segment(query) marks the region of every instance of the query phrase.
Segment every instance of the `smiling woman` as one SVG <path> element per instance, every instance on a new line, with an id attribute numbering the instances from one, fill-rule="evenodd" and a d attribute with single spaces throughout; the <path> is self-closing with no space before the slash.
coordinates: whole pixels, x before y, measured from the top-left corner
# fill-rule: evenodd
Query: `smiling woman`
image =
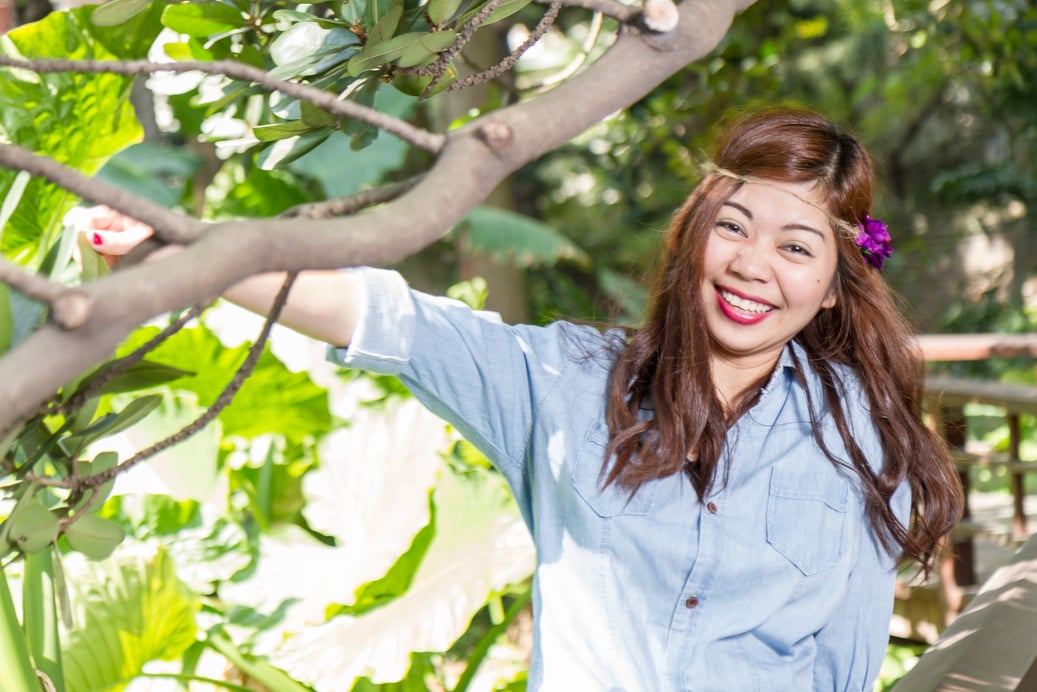
<path id="1" fill-rule="evenodd" d="M 412 291 L 397 273 L 371 269 L 300 275 L 280 319 L 301 331 L 333 343 L 332 358 L 347 366 L 398 375 L 424 404 L 451 423 L 488 456 L 507 479 L 538 549 L 534 583 L 534 641 L 528 683 L 532 690 L 869 690 L 884 657 L 898 563 L 909 558 L 929 569 L 939 540 L 957 521 L 962 501 L 956 473 L 943 445 L 921 421 L 922 371 L 910 332 L 878 270 L 888 253 L 888 232 L 870 217 L 872 166 L 859 141 L 812 112 L 774 109 L 737 121 L 721 141 L 713 164 L 672 221 L 644 327 L 605 332 L 561 322 L 544 327 L 512 326 L 453 301 Z M 269 275 L 248 281 L 232 289 L 230 298 L 264 312 L 281 281 Z M 88 235 L 95 248 L 114 255 L 127 250 L 118 226 L 99 222 Z"/>

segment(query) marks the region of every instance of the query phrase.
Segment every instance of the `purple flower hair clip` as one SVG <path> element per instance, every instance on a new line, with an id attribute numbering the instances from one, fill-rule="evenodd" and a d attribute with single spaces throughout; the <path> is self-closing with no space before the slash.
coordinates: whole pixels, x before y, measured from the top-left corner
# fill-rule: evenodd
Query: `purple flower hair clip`
<path id="1" fill-rule="evenodd" d="M 861 249 L 865 261 L 881 271 L 884 261 L 892 255 L 891 237 L 886 224 L 865 214 L 863 223 L 857 224 L 861 230 L 855 242 Z"/>

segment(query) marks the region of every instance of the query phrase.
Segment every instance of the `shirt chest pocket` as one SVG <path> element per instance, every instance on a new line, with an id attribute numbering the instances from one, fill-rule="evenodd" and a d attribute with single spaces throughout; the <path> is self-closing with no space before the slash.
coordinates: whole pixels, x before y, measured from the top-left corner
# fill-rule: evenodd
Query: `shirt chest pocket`
<path id="1" fill-rule="evenodd" d="M 775 466 L 772 470 L 770 482 L 766 519 L 767 542 L 805 575 L 810 576 L 837 565 L 848 549 L 848 523 L 849 483 L 834 474 L 792 470 Z"/>
<path id="2" fill-rule="evenodd" d="M 572 484 L 576 494 L 598 517 L 607 518 L 623 515 L 628 516 L 636 516 L 645 515 L 650 511 L 655 490 L 654 483 L 645 483 L 632 497 L 629 491 L 615 482 L 603 488 L 604 476 L 600 475 L 605 460 L 609 439 L 609 432 L 606 426 L 595 424 L 587 431 L 576 456 L 572 472 Z"/>

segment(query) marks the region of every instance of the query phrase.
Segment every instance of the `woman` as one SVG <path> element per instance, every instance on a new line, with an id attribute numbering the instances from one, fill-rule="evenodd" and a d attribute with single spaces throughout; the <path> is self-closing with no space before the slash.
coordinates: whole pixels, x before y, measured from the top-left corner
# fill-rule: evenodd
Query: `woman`
<path id="1" fill-rule="evenodd" d="M 299 280 L 281 321 L 338 346 L 331 357 L 348 366 L 398 375 L 428 407 L 458 427 L 505 474 L 538 547 L 534 597 L 535 640 L 528 687 L 539 690 L 870 690 L 885 654 L 897 564 L 906 557 L 930 569 L 940 539 L 958 519 L 962 496 L 947 451 L 921 421 L 922 370 L 907 327 L 877 269 L 890 252 L 884 226 L 870 218 L 872 167 L 861 143 L 811 111 L 766 110 L 736 122 L 720 142 L 713 162 L 670 226 L 646 323 L 642 328 L 604 333 L 560 322 L 547 327 L 509 326 L 455 302 L 411 292 L 398 274 L 375 269 L 309 274 Z M 148 230 L 122 234 L 101 213 L 89 236 L 101 253 L 120 255 Z M 268 304 L 281 279 L 265 275 L 236 286 L 228 297 L 261 312 Z"/>

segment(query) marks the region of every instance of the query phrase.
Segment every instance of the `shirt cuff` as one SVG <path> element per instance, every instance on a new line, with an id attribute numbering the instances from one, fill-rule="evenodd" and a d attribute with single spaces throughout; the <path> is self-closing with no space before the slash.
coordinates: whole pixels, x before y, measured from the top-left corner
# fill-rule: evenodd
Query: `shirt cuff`
<path id="1" fill-rule="evenodd" d="M 363 267 L 345 270 L 351 273 L 354 281 L 354 293 L 351 299 L 355 301 L 358 309 L 358 319 L 349 347 L 328 346 L 328 359 L 338 365 L 389 375 L 399 374 L 408 363 L 414 339 L 415 327 L 415 306 L 410 290 L 402 276 L 395 271 Z"/>

